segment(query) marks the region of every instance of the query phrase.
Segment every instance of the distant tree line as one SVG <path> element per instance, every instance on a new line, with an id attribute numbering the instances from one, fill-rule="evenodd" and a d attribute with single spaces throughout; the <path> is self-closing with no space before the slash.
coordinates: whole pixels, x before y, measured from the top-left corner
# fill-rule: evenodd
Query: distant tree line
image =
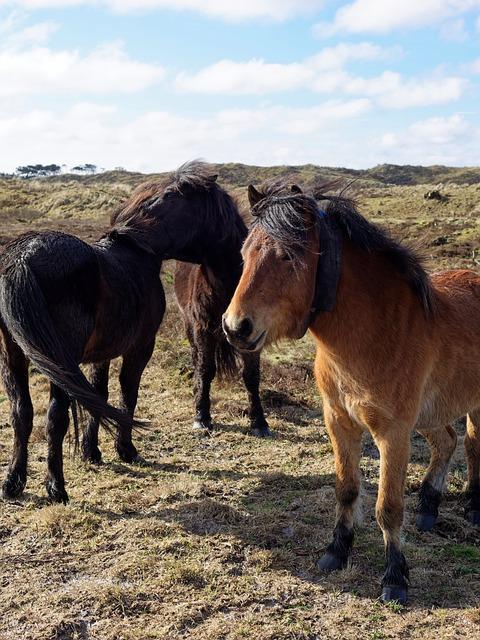
<path id="1" fill-rule="evenodd" d="M 37 164 L 18 166 L 15 171 L 15 175 L 22 178 L 27 179 L 49 177 L 58 175 L 62 172 L 68 172 L 66 165 L 48 164 L 49 165 Z M 85 163 L 71 168 L 70 172 L 85 175 L 92 175 L 102 170 L 98 169 L 97 165 L 89 163 Z"/>
<path id="2" fill-rule="evenodd" d="M 97 171 L 97 166 L 93 164 L 85 163 L 87 164 L 78 165 L 72 168 L 71 171 L 77 173 L 88 174 L 92 175 L 96 173 Z"/>
<path id="3" fill-rule="evenodd" d="M 57 175 L 61 172 L 61 166 L 54 164 L 46 165 L 38 164 L 33 165 L 29 165 L 21 166 L 17 167 L 15 172 L 17 176 L 27 179 L 33 178 L 44 177 L 52 176 Z"/>

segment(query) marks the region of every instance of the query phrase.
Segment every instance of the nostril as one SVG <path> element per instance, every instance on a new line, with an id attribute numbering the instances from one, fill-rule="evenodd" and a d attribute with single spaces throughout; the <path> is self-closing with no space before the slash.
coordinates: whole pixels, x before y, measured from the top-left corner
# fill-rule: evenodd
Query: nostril
<path id="1" fill-rule="evenodd" d="M 225 313 L 222 317 L 222 328 L 224 332 L 224 333 L 228 335 L 230 332 L 229 328 L 226 322 Z"/>
<path id="2" fill-rule="evenodd" d="M 253 328 L 253 324 L 251 320 L 248 318 L 244 318 L 241 322 L 236 332 L 238 336 L 245 338 L 249 336 L 252 332 Z"/>

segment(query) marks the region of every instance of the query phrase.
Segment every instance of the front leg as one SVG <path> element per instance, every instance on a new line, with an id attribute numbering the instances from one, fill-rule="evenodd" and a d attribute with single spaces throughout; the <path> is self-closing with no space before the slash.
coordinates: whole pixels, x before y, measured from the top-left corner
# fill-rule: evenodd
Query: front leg
<path id="1" fill-rule="evenodd" d="M 259 393 L 260 377 L 260 354 L 256 353 L 250 354 L 246 353 L 242 353 L 243 366 L 242 375 L 244 383 L 248 393 L 250 405 L 249 413 L 251 424 L 251 432 L 253 436 L 264 437 L 272 436 L 264 415 Z"/>
<path id="2" fill-rule="evenodd" d="M 359 464 L 361 455 L 362 429 L 350 419 L 348 415 L 342 408 L 330 406 L 328 402 L 324 402 L 324 409 L 325 421 L 334 452 L 336 476 L 336 517 L 332 540 L 317 565 L 320 570 L 327 572 L 344 568 L 347 564 L 354 540 L 354 519 L 360 488 Z"/>
<path id="3" fill-rule="evenodd" d="M 90 416 L 89 420 L 82 439 L 82 454 L 83 460 L 96 464 L 100 464 L 102 460 L 102 454 L 98 447 L 99 416 Z M 108 388 L 110 361 L 106 361 L 101 363 L 91 365 L 90 372 L 90 381 L 97 392 L 106 400 L 108 400 Z"/>
<path id="4" fill-rule="evenodd" d="M 385 544 L 386 560 L 386 569 L 382 581 L 382 593 L 381 598 L 383 602 L 395 601 L 401 604 L 406 604 L 409 580 L 409 569 L 404 555 L 401 549 L 400 535 L 403 522 L 404 508 L 404 490 L 410 447 L 410 440 L 411 430 L 404 425 L 391 423 L 382 425 L 381 432 L 372 432 L 380 453 L 380 477 L 376 511 L 377 522 L 382 530 Z"/>
<path id="5" fill-rule="evenodd" d="M 132 441 L 132 435 L 133 419 L 138 397 L 138 392 L 142 375 L 145 368 L 152 355 L 155 343 L 154 339 L 146 345 L 148 346 L 143 345 L 133 349 L 124 355 L 119 378 L 121 394 L 120 398 L 121 402 L 121 408 L 127 412 L 131 418 L 131 423 L 118 431 L 116 441 L 116 449 L 119 456 L 124 462 L 142 462 L 143 460 L 138 454 L 138 452 Z"/>

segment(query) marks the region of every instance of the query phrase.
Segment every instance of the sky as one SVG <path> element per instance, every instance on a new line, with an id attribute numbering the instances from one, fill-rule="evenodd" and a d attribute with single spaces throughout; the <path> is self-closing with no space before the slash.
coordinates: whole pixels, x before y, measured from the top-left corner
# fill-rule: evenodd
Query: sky
<path id="1" fill-rule="evenodd" d="M 411 164 L 480 165 L 480 0 L 0 0 L 0 171 L 13 171 L 18 165 L 35 163 L 75 165 L 88 162 L 107 169 L 118 167 L 146 172 L 169 170 L 190 159 L 203 158 L 213 162 L 238 162 L 261 165 L 306 164 L 365 168 L 384 163 Z"/>

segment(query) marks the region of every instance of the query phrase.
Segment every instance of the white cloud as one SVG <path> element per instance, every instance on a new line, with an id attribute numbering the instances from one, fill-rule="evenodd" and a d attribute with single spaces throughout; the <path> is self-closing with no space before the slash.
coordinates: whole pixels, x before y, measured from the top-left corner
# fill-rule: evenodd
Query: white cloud
<path id="1" fill-rule="evenodd" d="M 467 80 L 457 76 L 443 76 L 437 73 L 425 78 L 404 78 L 401 74 L 388 71 L 368 78 L 351 75 L 343 68 L 349 61 L 372 60 L 392 56 L 392 50 L 385 50 L 378 46 L 368 43 L 354 44 L 341 44 L 324 49 L 318 54 L 296 63 L 284 64 L 269 63 L 261 59 L 255 59 L 245 62 L 223 60 L 208 66 L 194 74 L 179 73 L 174 83 L 178 91 L 208 94 L 261 95 L 277 92 L 284 92 L 302 89 L 326 94 L 337 93 L 351 95 L 373 97 L 380 106 L 395 109 L 448 103 L 459 99 L 467 85 Z"/>
<path id="2" fill-rule="evenodd" d="M 413 107 L 443 104 L 458 100 L 461 96 L 468 83 L 463 78 L 457 77 L 436 76 L 431 78 L 415 78 L 404 80 L 400 74 L 387 71 L 376 77 L 367 79 L 363 78 L 354 78 L 346 79 L 344 90 L 348 93 L 353 93 L 376 97 L 377 102 L 380 106 L 393 109 L 403 109 Z"/>
<path id="3" fill-rule="evenodd" d="M 108 167 L 120 165 L 139 170 L 155 170 L 170 169 L 189 158 L 201 156 L 220 161 L 239 161 L 266 164 L 278 163 L 334 161 L 341 144 L 339 140 L 329 145 L 328 140 L 334 130 L 340 130 L 350 122 L 369 112 L 370 104 L 368 100 L 330 101 L 313 107 L 301 108 L 274 106 L 255 109 L 227 109 L 201 117 L 185 116 L 163 111 L 148 112 L 126 123 L 114 107 L 83 103 L 63 112 L 36 110 L 22 114 L 9 115 L 0 113 L 0 148 L 9 149 L 9 154 L 3 157 L 4 166 L 0 170 L 12 170 L 16 165 L 33 162 L 54 162 L 70 164 L 89 162 Z"/>
<path id="4" fill-rule="evenodd" d="M 338 9 L 332 23 L 320 23 L 315 26 L 314 31 L 319 37 L 328 36 L 338 32 L 357 33 L 387 33 L 396 29 L 415 28 L 431 25 L 438 24 L 446 19 L 461 15 L 472 9 L 480 7 L 480 0 L 400 0 L 356 0 Z"/>
<path id="5" fill-rule="evenodd" d="M 457 113 L 447 117 L 434 117 L 413 123 L 406 130 L 399 133 L 386 133 L 379 139 L 380 147 L 384 155 L 384 160 L 398 163 L 441 164 L 458 166 L 463 165 L 478 165 L 478 149 L 480 142 L 480 128 L 467 121 L 463 115 Z"/>
<path id="6" fill-rule="evenodd" d="M 248 19 L 262 19 L 266 18 L 277 21 L 317 11 L 324 5 L 324 0 L 184 0 L 0 0 L 0 6 L 18 6 L 29 9 L 37 9 L 66 7 L 85 4 L 102 4 L 115 11 L 124 13 L 126 12 L 165 9 L 179 11 L 192 11 L 205 15 L 230 21 L 240 21 Z"/>
<path id="7" fill-rule="evenodd" d="M 179 91 L 202 93 L 255 94 L 259 95 L 273 92 L 286 91 L 315 86 L 320 87 L 325 72 L 340 70 L 347 62 L 354 60 L 370 60 L 382 57 L 388 54 L 379 47 L 369 43 L 341 44 L 324 49 L 318 54 L 298 63 L 284 64 L 269 63 L 261 59 L 255 59 L 245 62 L 237 62 L 229 60 L 222 60 L 207 67 L 194 74 L 180 73 L 175 80 L 175 86 Z M 330 75 L 324 79 L 327 85 L 331 85 L 333 79 Z M 333 81 L 333 85 L 340 85 L 341 75 L 338 82 Z"/>
<path id="8" fill-rule="evenodd" d="M 13 32 L 7 20 L 3 30 L 5 35 L 0 46 L 0 50 L 11 49 L 23 49 L 30 46 L 36 46 L 46 44 L 53 33 L 58 30 L 59 25 L 51 21 L 45 21 Z"/>
<path id="9" fill-rule="evenodd" d="M 121 43 L 112 43 L 106 44 L 83 56 L 77 51 L 71 50 L 54 51 L 46 47 L 35 46 L 25 49 L 16 47 L 26 38 L 43 38 L 51 29 L 51 24 L 46 23 L 28 29 L 5 40 L 4 48 L 0 48 L 0 97 L 42 93 L 88 93 L 102 94 L 116 92 L 135 92 L 158 83 L 164 77 L 165 71 L 161 66 L 132 60 L 124 51 Z"/>
<path id="10" fill-rule="evenodd" d="M 480 143 L 480 128 L 467 121 L 464 115 L 429 118 L 414 123 L 402 131 L 386 131 L 376 139 L 371 130 L 371 103 L 367 100 L 327 101 L 314 107 L 302 108 L 275 106 L 252 109 L 226 109 L 201 117 L 187 116 L 165 111 L 152 111 L 126 122 L 114 106 L 82 103 L 65 111 L 37 110 L 15 115 L 0 112 L 0 148 L 9 149 L 9 153 L 3 155 L 0 170 L 12 170 L 19 164 L 52 162 L 71 165 L 88 162 L 107 167 L 121 166 L 142 171 L 155 171 L 171 169 L 188 159 L 200 156 L 219 162 L 236 161 L 259 165 L 312 163 L 334 166 L 366 167 L 385 162 L 424 164 L 438 163 L 460 165 L 478 163 L 478 150 Z"/>
<path id="11" fill-rule="evenodd" d="M 480 74 L 480 58 L 479 58 L 469 65 L 469 69 L 472 73 L 479 74 Z"/>
<path id="12" fill-rule="evenodd" d="M 286 64 L 277 64 L 267 63 L 260 59 L 253 59 L 244 63 L 239 63 L 229 60 L 222 60 L 207 67 L 195 74 L 179 73 L 175 80 L 175 86 L 178 90 L 186 92 L 221 94 L 265 94 L 278 91 L 287 91 L 305 86 L 311 79 L 311 71 L 303 65 L 298 63 Z"/>
<path id="13" fill-rule="evenodd" d="M 460 43 L 465 41 L 470 37 L 467 30 L 466 23 L 464 18 L 459 18 L 452 20 L 448 21 L 443 24 L 440 29 L 440 34 L 443 39 L 447 41 Z"/>

